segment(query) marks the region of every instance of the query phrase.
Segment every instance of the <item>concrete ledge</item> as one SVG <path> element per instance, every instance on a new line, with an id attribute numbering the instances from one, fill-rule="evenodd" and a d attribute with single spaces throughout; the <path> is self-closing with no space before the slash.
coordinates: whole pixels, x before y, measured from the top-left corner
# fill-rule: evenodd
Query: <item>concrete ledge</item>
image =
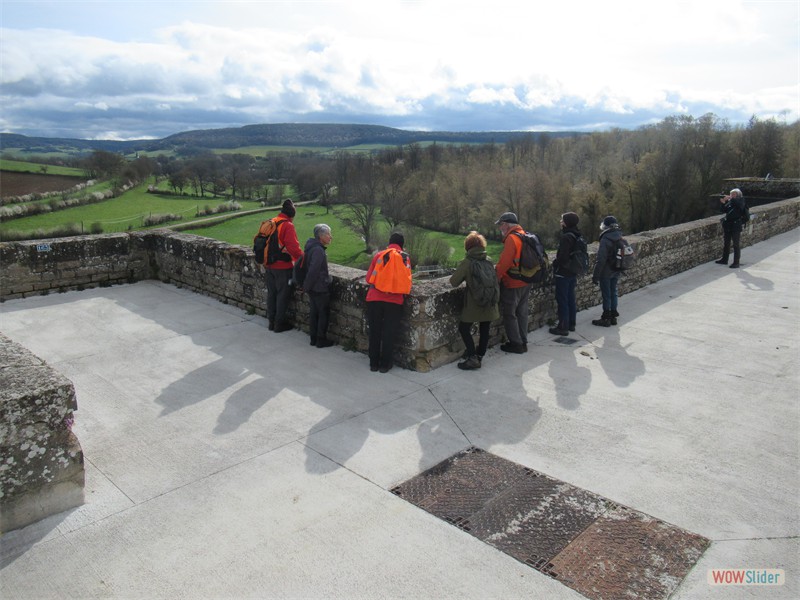
<path id="1" fill-rule="evenodd" d="M 76 404 L 75 391 L 72 383 L 26 349 L 0 334 L 0 448 L 2 455 L 0 468 L 0 532 L 20 528 L 48 516 L 81 505 L 84 500 L 85 475 L 82 448 L 70 429 Z"/>

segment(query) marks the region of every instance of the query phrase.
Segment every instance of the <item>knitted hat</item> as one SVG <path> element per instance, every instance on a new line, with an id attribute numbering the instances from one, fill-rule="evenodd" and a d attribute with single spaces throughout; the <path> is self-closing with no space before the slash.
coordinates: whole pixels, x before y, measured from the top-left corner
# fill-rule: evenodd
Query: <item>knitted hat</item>
<path id="1" fill-rule="evenodd" d="M 561 218 L 567 228 L 576 228 L 579 222 L 579 218 L 577 214 L 573 212 L 568 212 L 563 214 Z"/>
<path id="2" fill-rule="evenodd" d="M 291 218 L 292 218 L 296 215 L 296 211 L 295 207 L 290 199 L 286 199 L 282 205 L 282 213 Z"/>
<path id="3" fill-rule="evenodd" d="M 389 240 L 389 244 L 395 244 L 403 248 L 404 246 L 404 236 L 399 232 L 395 232 L 391 234 Z"/>
<path id="4" fill-rule="evenodd" d="M 613 216 L 609 215 L 609 216 L 605 217 L 600 226 L 600 230 L 604 231 L 611 228 L 617 226 L 618 228 L 618 223 L 617 219 Z"/>

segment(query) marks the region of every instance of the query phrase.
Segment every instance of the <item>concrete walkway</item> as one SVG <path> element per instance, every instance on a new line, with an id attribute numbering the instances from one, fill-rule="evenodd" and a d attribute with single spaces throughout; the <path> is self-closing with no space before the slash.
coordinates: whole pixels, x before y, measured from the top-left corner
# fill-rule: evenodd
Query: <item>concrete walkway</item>
<path id="1" fill-rule="evenodd" d="M 491 348 L 480 371 L 462 372 L 453 364 L 425 374 L 395 368 L 389 374 L 370 373 L 366 356 L 335 348 L 311 349 L 305 333 L 268 333 L 265 319 L 172 286 L 151 282 L 10 301 L 0 304 L 0 330 L 73 380 L 79 401 L 74 430 L 86 454 L 86 505 L 2 536 L 1 598 L 584 598 L 577 592 L 388 492 L 392 488 L 472 445 L 709 539 L 712 543 L 672 598 L 800 598 L 800 406 L 800 229 L 743 250 L 742 270 L 707 264 L 620 298 L 620 326 L 607 329 L 591 326 L 600 309 L 582 312 L 570 345 L 540 329 L 532 333 L 527 355 L 508 355 Z M 714 568 L 784 569 L 787 584 L 770 588 L 710 586 L 707 573 Z"/>

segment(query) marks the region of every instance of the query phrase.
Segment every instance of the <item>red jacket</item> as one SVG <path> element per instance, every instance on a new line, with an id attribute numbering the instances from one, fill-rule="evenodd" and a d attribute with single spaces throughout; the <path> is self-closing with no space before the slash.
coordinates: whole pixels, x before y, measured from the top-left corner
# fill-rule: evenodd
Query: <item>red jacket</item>
<path id="1" fill-rule="evenodd" d="M 277 218 L 286 220 L 278 225 L 278 238 L 279 246 L 283 247 L 285 252 L 291 256 L 292 261 L 279 260 L 265 267 L 268 269 L 293 269 L 293 263 L 303 256 L 303 252 L 300 245 L 292 219 L 282 212 Z"/>
<path id="2" fill-rule="evenodd" d="M 519 288 L 531 285 L 524 281 L 510 277 L 507 273 L 508 269 L 514 266 L 518 266 L 520 260 L 522 247 L 522 240 L 517 236 L 512 234 L 515 232 L 524 233 L 524 229 L 519 225 L 515 225 L 508 232 L 503 241 L 504 247 L 496 266 L 496 270 L 498 279 L 505 288 Z"/>
<path id="3" fill-rule="evenodd" d="M 380 301 L 398 304 L 403 304 L 405 296 L 403 294 L 384 292 L 377 289 L 374 285 L 370 285 L 367 293 L 366 300 L 367 302 L 376 301 Z M 381 251 L 375 253 L 366 274 L 366 281 L 370 279 L 371 275 L 375 268 L 378 256 L 383 252 Z M 400 252 L 404 251 L 398 244 L 390 244 L 387 248 L 393 248 Z"/>

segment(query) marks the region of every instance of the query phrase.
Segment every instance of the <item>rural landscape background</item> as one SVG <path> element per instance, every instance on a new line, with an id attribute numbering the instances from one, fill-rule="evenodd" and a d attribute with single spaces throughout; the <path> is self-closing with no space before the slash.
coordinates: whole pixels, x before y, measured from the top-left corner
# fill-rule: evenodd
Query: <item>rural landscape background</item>
<path id="1" fill-rule="evenodd" d="M 715 201 L 730 177 L 800 178 L 800 123 L 753 117 L 746 125 L 732 125 L 710 113 L 701 117 L 673 116 L 649 127 L 588 133 L 562 132 L 416 132 L 369 125 L 277 124 L 185 132 L 157 140 L 109 141 L 41 138 L 2 133 L 0 232 L 3 240 L 32 239 L 169 226 L 248 247 L 261 221 L 273 215 L 285 197 L 301 203 L 295 223 L 302 244 L 319 221 L 332 225 L 335 237 L 328 256 L 335 263 L 363 267 L 373 251 L 386 243 L 390 230 L 403 229 L 416 265 L 451 265 L 463 256 L 463 236 L 474 228 L 490 238 L 490 254 L 498 255 L 499 241 L 494 221 L 502 211 L 515 211 L 526 228 L 538 233 L 550 248 L 557 244 L 560 215 L 569 209 L 578 213 L 587 239 L 597 239 L 599 222 L 607 213 L 616 215 L 626 232 L 637 232 L 700 218 L 715 213 Z"/>

